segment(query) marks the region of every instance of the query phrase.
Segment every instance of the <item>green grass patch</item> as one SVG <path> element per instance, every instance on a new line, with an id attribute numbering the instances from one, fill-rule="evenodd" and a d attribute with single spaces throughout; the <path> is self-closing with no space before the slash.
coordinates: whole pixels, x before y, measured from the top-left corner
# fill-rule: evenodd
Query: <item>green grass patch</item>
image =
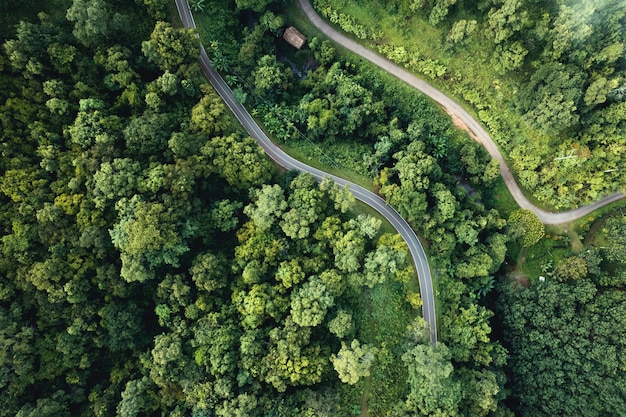
<path id="1" fill-rule="evenodd" d="M 547 271 L 555 267 L 559 262 L 568 257 L 585 250 L 585 247 L 592 246 L 599 248 L 607 247 L 610 243 L 602 229 L 605 222 L 612 216 L 623 216 L 626 211 L 626 201 L 622 200 L 604 207 L 574 222 L 560 225 L 545 226 L 545 237 L 529 248 L 523 248 L 515 242 L 509 242 L 507 258 L 518 265 L 519 271 L 531 281 L 541 275 L 545 276 Z"/>
<path id="2" fill-rule="evenodd" d="M 608 247 L 609 243 L 607 234 L 602 230 L 604 225 L 610 216 L 609 217 L 603 218 L 594 223 L 589 233 L 585 239 L 585 243 L 589 245 L 594 247 L 601 248 Z"/>
<path id="3" fill-rule="evenodd" d="M 356 387 L 367 397 L 367 416 L 388 416 L 395 404 L 405 398 L 408 393 L 407 379 L 408 375 L 406 368 L 402 365 L 401 357 L 407 347 L 407 326 L 419 313 L 410 306 L 404 297 L 405 290 L 405 284 L 395 281 L 388 281 L 362 293 L 360 303 L 354 317 L 361 343 L 377 347 L 378 352 L 371 368 L 371 377 L 365 381 L 360 381 Z"/>
<path id="4" fill-rule="evenodd" d="M 523 248 L 520 252 L 518 263 L 521 272 L 530 280 L 536 280 L 540 276 L 544 276 L 549 272 L 561 261 L 570 255 L 572 251 L 570 239 L 567 235 L 554 235 L 547 233 L 545 237 L 536 244 L 528 248 Z"/>
<path id="5" fill-rule="evenodd" d="M 483 195 L 488 205 L 497 208 L 503 218 L 508 219 L 511 213 L 520 208 L 509 191 L 502 177 L 498 177 L 493 188 L 483 191 Z"/>
<path id="6" fill-rule="evenodd" d="M 575 230 L 579 233 L 584 240 L 585 244 L 589 244 L 595 246 L 606 246 L 606 238 L 601 230 L 604 223 L 612 216 L 623 216 L 626 212 L 626 199 L 623 199 L 601 208 L 586 216 L 578 220 L 574 224 Z"/>
<path id="7" fill-rule="evenodd" d="M 353 182 L 371 191 L 374 190 L 372 179 L 357 173 L 344 166 L 354 164 L 350 149 L 356 145 L 346 143 L 330 145 L 318 144 L 307 141 L 295 141 L 293 140 L 279 145 L 283 150 L 293 157 L 314 167 Z"/>
<path id="8" fill-rule="evenodd" d="M 415 310 L 411 309 L 406 301 L 397 295 L 402 294 L 401 285 L 393 282 L 386 285 L 379 285 L 371 291 L 373 325 L 377 330 L 375 337 L 379 347 L 378 360 L 373 364 L 370 388 L 368 395 L 369 415 L 376 416 L 387 415 L 399 399 L 406 398 L 408 391 L 407 381 L 408 373 L 404 366 L 400 366 L 402 354 L 406 346 L 406 336 L 407 330 L 406 325 L 417 315 Z"/>

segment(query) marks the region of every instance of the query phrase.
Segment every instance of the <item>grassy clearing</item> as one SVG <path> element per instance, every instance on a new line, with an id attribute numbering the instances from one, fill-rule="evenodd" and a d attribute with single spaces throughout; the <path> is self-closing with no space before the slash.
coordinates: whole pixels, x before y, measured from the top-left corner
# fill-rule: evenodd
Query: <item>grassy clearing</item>
<path id="1" fill-rule="evenodd" d="M 371 368 L 371 378 L 359 383 L 359 387 L 367 399 L 367 414 L 362 415 L 381 416 L 387 415 L 396 403 L 407 396 L 408 388 L 406 383 L 408 375 L 405 367 L 400 365 L 401 361 L 400 357 L 406 348 L 407 338 L 407 330 L 406 325 L 419 315 L 400 294 L 404 294 L 405 290 L 404 284 L 395 281 L 378 285 L 362 294 L 361 312 L 355 318 L 358 331 L 361 336 L 362 342 L 379 349 Z"/>
<path id="2" fill-rule="evenodd" d="M 608 242 L 605 234 L 602 230 L 604 223 L 610 218 L 614 216 L 622 216 L 626 215 L 626 201 L 622 200 L 597 210 L 584 218 L 577 221 L 574 226 L 576 231 L 579 233 L 585 244 L 598 247 L 606 247 Z"/>
<path id="3" fill-rule="evenodd" d="M 516 202 L 506 186 L 503 179 L 500 176 L 496 181 L 494 186 L 491 190 L 487 190 L 482 194 L 490 205 L 496 207 L 499 211 L 501 216 L 508 219 L 511 213 L 519 208 Z"/>
<path id="4" fill-rule="evenodd" d="M 355 163 L 350 153 L 354 151 L 355 145 L 358 149 L 359 145 L 345 144 L 336 144 L 332 145 L 318 144 L 302 141 L 303 142 L 289 141 L 289 142 L 278 145 L 290 155 L 299 160 L 305 162 L 309 165 L 353 182 L 371 191 L 374 190 L 372 179 L 357 173 L 345 167 Z"/>
<path id="5" fill-rule="evenodd" d="M 520 252 L 518 262 L 520 271 L 530 280 L 536 280 L 540 276 L 544 275 L 562 260 L 569 256 L 572 251 L 570 238 L 566 235 L 553 235 L 547 234 L 548 237 L 542 239 L 536 244 L 528 248 L 523 248 Z"/>
<path id="6" fill-rule="evenodd" d="M 561 261 L 584 250 L 586 246 L 593 246 L 599 248 L 608 246 L 607 238 L 602 229 L 605 222 L 612 216 L 623 216 L 626 208 L 626 201 L 619 201 L 602 208 L 576 221 L 564 224 L 545 227 L 545 237 L 529 248 L 521 248 L 519 244 L 513 242 L 509 243 L 508 259 L 517 264 L 518 268 L 514 273 L 519 274 L 530 280 L 537 279 L 540 275 L 544 275 Z"/>
<path id="7" fill-rule="evenodd" d="M 372 370 L 372 379 L 369 394 L 370 401 L 369 406 L 372 415 L 384 415 L 383 413 L 391 409 L 398 399 L 405 398 L 408 392 L 406 383 L 408 376 L 406 368 L 399 365 L 400 359 L 399 355 L 404 351 L 406 342 L 406 326 L 417 314 L 399 294 L 403 292 L 401 284 L 395 283 L 389 283 L 385 285 L 379 285 L 371 291 L 373 325 L 377 331 L 374 336 L 377 340 L 379 348 L 378 360 Z"/>

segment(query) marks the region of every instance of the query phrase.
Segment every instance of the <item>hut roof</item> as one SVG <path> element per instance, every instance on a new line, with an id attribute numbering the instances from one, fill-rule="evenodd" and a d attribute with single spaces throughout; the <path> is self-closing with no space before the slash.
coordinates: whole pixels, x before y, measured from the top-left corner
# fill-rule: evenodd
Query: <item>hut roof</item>
<path id="1" fill-rule="evenodd" d="M 293 26 L 288 26 L 285 30 L 283 34 L 283 38 L 290 44 L 299 50 L 305 43 L 307 38 Z"/>

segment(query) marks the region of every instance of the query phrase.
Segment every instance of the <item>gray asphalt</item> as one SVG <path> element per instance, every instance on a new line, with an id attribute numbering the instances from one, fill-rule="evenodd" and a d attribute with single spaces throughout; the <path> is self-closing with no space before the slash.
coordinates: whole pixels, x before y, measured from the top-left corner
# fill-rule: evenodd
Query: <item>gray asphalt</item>
<path id="1" fill-rule="evenodd" d="M 435 344 L 437 340 L 437 328 L 434 296 L 431 273 L 426 255 L 420 241 L 405 219 L 401 217 L 397 211 L 378 196 L 362 187 L 341 178 L 307 165 L 289 156 L 273 143 L 258 125 L 243 106 L 235 100 L 232 92 L 222 78 L 213 68 L 203 46 L 201 46 L 200 64 L 204 73 L 218 93 L 251 137 L 255 139 L 273 161 L 287 169 L 294 169 L 312 174 L 320 181 L 325 177 L 331 177 L 337 184 L 348 188 L 357 199 L 367 204 L 377 211 L 390 222 L 406 242 L 414 262 L 415 269 L 418 276 L 421 297 L 423 302 L 422 308 L 424 319 L 428 325 L 430 334 L 430 343 Z M 175 0 L 184 28 L 196 28 L 190 8 L 186 0 Z"/>
<path id="2" fill-rule="evenodd" d="M 512 196 L 520 207 L 534 212 L 544 224 L 563 224 L 581 218 L 599 208 L 626 197 L 623 193 L 616 193 L 605 197 L 589 205 L 580 207 L 569 211 L 554 213 L 545 211 L 532 204 L 526 197 L 518 185 L 505 160 L 492 138 L 477 120 L 462 107 L 451 98 L 429 84 L 395 64 L 340 33 L 324 21 L 313 9 L 309 0 L 298 0 L 299 5 L 313 25 L 330 39 L 347 49 L 357 54 L 425 94 L 443 107 L 445 111 L 464 125 L 471 137 L 482 145 L 494 159 L 498 160 L 502 176 Z"/>

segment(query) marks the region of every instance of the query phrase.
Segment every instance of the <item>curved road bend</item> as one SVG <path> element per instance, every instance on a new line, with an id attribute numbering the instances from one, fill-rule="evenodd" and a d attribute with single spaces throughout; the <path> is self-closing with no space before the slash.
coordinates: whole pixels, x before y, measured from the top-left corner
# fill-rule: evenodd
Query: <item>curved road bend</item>
<path id="1" fill-rule="evenodd" d="M 360 186 L 338 177 L 309 166 L 289 156 L 274 144 L 261 129 L 243 106 L 235 100 L 231 90 L 212 66 L 205 50 L 201 44 L 200 65 L 207 78 L 251 137 L 255 138 L 271 159 L 283 167 L 289 169 L 294 169 L 312 174 L 320 181 L 325 177 L 330 177 L 341 186 L 349 188 L 356 198 L 375 209 L 393 225 L 407 243 L 419 279 L 420 293 L 423 303 L 422 307 L 424 318 L 429 327 L 431 344 L 435 344 L 437 340 L 437 327 L 431 274 L 425 253 L 419 240 L 414 232 L 400 215 L 380 197 Z M 196 28 L 190 8 L 186 0 L 175 0 L 184 28 Z"/>
<path id="2" fill-rule="evenodd" d="M 478 121 L 456 102 L 445 94 L 414 75 L 342 34 L 329 25 L 314 11 L 309 0 L 298 0 L 299 5 L 313 25 L 329 38 L 349 50 L 357 54 L 425 94 L 441 105 L 448 114 L 457 119 L 466 129 L 472 138 L 481 144 L 494 159 L 498 160 L 502 176 L 510 192 L 519 206 L 524 209 L 528 209 L 534 212 L 544 224 L 561 224 L 578 219 L 601 207 L 624 197 L 623 193 L 617 193 L 607 196 L 592 204 L 569 211 L 557 213 L 547 212 L 533 205 L 524 195 L 515 180 L 507 164 L 494 141 Z"/>

